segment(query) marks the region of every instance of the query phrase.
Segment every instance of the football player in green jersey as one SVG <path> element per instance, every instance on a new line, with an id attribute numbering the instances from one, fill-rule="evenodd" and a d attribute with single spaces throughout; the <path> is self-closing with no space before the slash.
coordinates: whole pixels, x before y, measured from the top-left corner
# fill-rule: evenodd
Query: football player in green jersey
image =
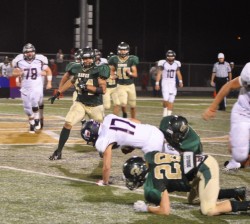
<path id="1" fill-rule="evenodd" d="M 67 66 L 66 71 L 72 78 L 66 82 L 63 86 L 59 88 L 57 94 L 50 98 L 51 104 L 58 98 L 60 94 L 68 89 L 73 85 L 74 85 L 77 92 L 77 96 L 67 115 L 65 119 L 65 123 L 62 130 L 60 134 L 59 143 L 57 148 L 53 154 L 49 158 L 50 160 L 54 160 L 61 159 L 62 154 L 62 150 L 70 134 L 70 130 L 74 125 L 82 120 L 86 115 L 90 118 L 100 122 L 103 120 L 104 114 L 104 110 L 103 105 L 102 96 L 106 91 L 106 79 L 108 79 L 110 74 L 110 70 L 108 65 L 103 64 L 103 65 L 96 66 L 94 62 L 94 51 L 88 47 L 83 49 L 81 56 L 81 63 L 71 63 Z"/>
<path id="2" fill-rule="evenodd" d="M 140 157 L 133 157 L 127 160 L 123 166 L 123 172 L 125 177 L 126 185 L 130 190 L 136 189 L 144 184 L 144 196 L 147 202 L 151 203 L 151 205 L 147 205 L 144 201 L 138 201 L 134 203 L 134 210 L 138 212 L 150 212 L 155 214 L 166 215 L 170 215 L 170 205 L 169 192 L 177 191 L 184 192 L 188 192 L 191 190 L 190 181 L 195 178 L 199 179 L 198 184 L 198 190 L 200 202 L 200 207 L 202 215 L 212 216 L 219 215 L 224 213 L 250 210 L 250 201 L 241 201 L 246 199 L 245 187 L 240 188 L 220 190 L 219 183 L 219 167 L 217 162 L 211 155 L 196 155 L 192 152 L 185 152 L 181 155 L 173 155 L 156 151 L 154 152 L 150 152 L 145 155 L 145 161 Z M 223 193 L 226 198 L 233 198 L 237 200 L 224 200 L 219 202 L 217 201 L 218 195 Z"/>
<path id="3" fill-rule="evenodd" d="M 167 142 L 170 146 L 171 151 L 172 147 L 178 151 L 178 152 L 191 151 L 195 153 L 196 154 L 201 154 L 203 150 L 202 144 L 200 140 L 200 138 L 190 125 L 189 125 L 187 120 L 185 117 L 174 115 L 169 115 L 171 116 L 167 116 L 163 117 L 160 123 L 160 129 L 163 133 Z M 168 150 L 164 152 L 168 152 L 171 154 Z"/>
<path id="4" fill-rule="evenodd" d="M 117 50 L 117 55 L 111 56 L 108 61 L 110 66 L 111 76 L 117 75 L 117 89 L 119 100 L 121 104 L 124 119 L 125 118 L 127 117 L 127 113 L 126 108 L 127 104 L 130 106 L 131 118 L 136 118 L 136 90 L 134 82 L 134 79 L 137 78 L 137 65 L 139 64 L 139 60 L 137 56 L 131 55 L 129 55 L 130 48 L 128 44 L 124 42 L 122 42 L 118 45 Z"/>

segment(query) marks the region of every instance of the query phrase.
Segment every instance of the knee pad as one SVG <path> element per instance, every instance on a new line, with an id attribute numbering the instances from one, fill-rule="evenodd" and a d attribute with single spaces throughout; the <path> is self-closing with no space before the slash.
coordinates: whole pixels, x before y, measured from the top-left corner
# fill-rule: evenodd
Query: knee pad
<path id="1" fill-rule="evenodd" d="M 35 112 L 36 112 L 40 109 L 37 107 L 32 107 L 32 111 Z"/>

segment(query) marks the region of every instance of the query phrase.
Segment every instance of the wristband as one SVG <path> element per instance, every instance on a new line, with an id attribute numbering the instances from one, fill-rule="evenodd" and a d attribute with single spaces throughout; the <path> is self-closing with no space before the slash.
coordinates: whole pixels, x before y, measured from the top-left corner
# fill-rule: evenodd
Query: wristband
<path id="1" fill-rule="evenodd" d="M 47 79 L 48 81 L 52 81 L 52 75 L 47 75 Z"/>
<path id="2" fill-rule="evenodd" d="M 99 94 L 103 94 L 103 89 L 100 87 L 96 87 L 96 93 Z"/>
<path id="3" fill-rule="evenodd" d="M 155 82 L 155 85 L 159 85 L 159 82 Z"/>
<path id="4" fill-rule="evenodd" d="M 183 81 L 181 80 L 178 81 L 181 83 L 183 83 Z"/>

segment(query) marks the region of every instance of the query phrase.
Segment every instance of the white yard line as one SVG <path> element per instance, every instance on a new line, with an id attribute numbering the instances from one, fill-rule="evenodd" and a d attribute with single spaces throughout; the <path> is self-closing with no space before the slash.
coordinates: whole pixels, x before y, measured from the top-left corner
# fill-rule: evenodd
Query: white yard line
<path id="1" fill-rule="evenodd" d="M 29 173 L 44 176 L 50 177 L 54 177 L 60 179 L 66 180 L 79 182 L 91 184 L 96 184 L 96 182 L 92 181 L 85 180 L 76 178 L 67 177 L 58 175 L 43 173 L 44 172 L 40 172 L 29 170 L 23 169 L 7 166 L 0 166 L 0 169 L 4 169 L 18 171 L 26 173 Z M 124 186 L 114 185 L 113 184 L 109 186 L 125 190 L 128 190 L 127 187 Z M 170 194 L 171 197 L 186 199 L 186 197 L 173 194 Z M 143 193 L 143 191 L 142 189 L 138 189 L 132 192 L 139 193 Z M 129 192 L 131 192 L 130 190 Z"/>

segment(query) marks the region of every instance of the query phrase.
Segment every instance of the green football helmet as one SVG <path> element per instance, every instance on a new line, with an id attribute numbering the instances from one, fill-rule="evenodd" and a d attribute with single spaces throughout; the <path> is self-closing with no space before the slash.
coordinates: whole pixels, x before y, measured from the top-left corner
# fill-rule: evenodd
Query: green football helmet
<path id="1" fill-rule="evenodd" d="M 167 140 L 169 139 L 175 143 L 179 144 L 181 142 L 185 139 L 189 131 L 189 127 L 187 119 L 181 116 L 174 115 L 169 122 L 169 124 L 166 130 L 166 136 Z"/>
<path id="2" fill-rule="evenodd" d="M 123 58 L 129 55 L 130 47 L 127 43 L 123 42 L 122 42 L 118 45 L 117 50 L 117 55 Z"/>
<path id="3" fill-rule="evenodd" d="M 94 64 L 95 58 L 95 54 L 93 49 L 88 46 L 84 48 L 83 47 L 81 54 L 81 65 L 85 68 L 89 68 L 93 66 Z M 91 59 L 91 62 L 87 62 L 82 60 L 85 59 Z"/>

